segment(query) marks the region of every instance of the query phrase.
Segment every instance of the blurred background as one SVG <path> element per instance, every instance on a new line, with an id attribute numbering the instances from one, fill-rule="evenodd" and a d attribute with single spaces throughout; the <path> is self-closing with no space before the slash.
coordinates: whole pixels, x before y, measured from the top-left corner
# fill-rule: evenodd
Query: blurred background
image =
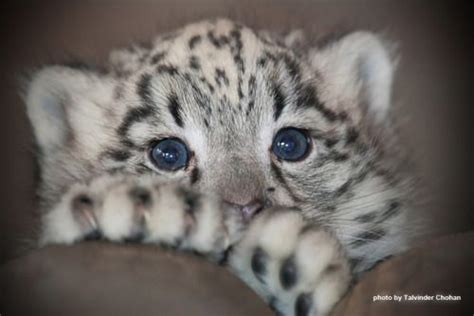
<path id="1" fill-rule="evenodd" d="M 465 231 L 474 228 L 473 211 L 473 177 L 472 156 L 473 136 L 471 123 L 473 118 L 472 43 L 472 9 L 468 2 L 444 1 L 348 1 L 262 0 L 230 1 L 223 0 L 95 1 L 43 1 L 22 1 L 1 4 L 0 23 L 0 120 L 2 152 L 0 156 L 0 169 L 3 180 L 0 185 L 0 262 L 17 254 L 31 243 L 30 238 L 38 225 L 34 215 L 35 197 L 34 190 L 35 168 L 33 156 L 33 140 L 20 94 L 19 83 L 20 75 L 42 65 L 75 57 L 89 61 L 99 62 L 105 58 L 110 49 L 126 45 L 132 41 L 146 40 L 161 32 L 169 31 L 186 23 L 209 17 L 221 16 L 236 19 L 253 27 L 281 31 L 299 27 L 310 33 L 322 34 L 337 29 L 364 29 L 380 32 L 397 43 L 401 57 L 395 82 L 394 95 L 397 116 L 400 118 L 402 139 L 412 154 L 425 187 L 423 216 L 430 224 L 430 234 L 439 235 Z"/>

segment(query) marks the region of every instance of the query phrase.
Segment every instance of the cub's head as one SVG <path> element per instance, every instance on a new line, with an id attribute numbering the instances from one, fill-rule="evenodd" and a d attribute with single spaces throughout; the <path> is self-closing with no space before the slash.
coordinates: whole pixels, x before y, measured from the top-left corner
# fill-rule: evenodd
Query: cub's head
<path id="1" fill-rule="evenodd" d="M 365 32 L 355 32 L 317 46 L 294 44 L 296 36 L 274 38 L 226 20 L 216 20 L 194 24 L 156 39 L 147 46 L 138 46 L 112 52 L 109 61 L 101 71 L 85 67 L 65 66 L 48 66 L 35 74 L 27 92 L 28 112 L 39 146 L 43 185 L 41 193 L 46 205 L 53 202 L 70 183 L 109 172 L 152 173 L 160 177 L 182 181 L 203 190 L 216 192 L 229 202 L 255 209 L 266 203 L 299 207 L 308 218 L 318 217 L 336 225 L 335 219 L 352 220 L 375 205 L 361 209 L 369 197 L 381 209 L 397 202 L 398 195 L 389 190 L 398 183 L 387 162 L 386 152 L 391 145 L 391 139 L 380 140 L 380 135 L 387 133 L 393 65 L 385 46 L 375 35 Z"/>

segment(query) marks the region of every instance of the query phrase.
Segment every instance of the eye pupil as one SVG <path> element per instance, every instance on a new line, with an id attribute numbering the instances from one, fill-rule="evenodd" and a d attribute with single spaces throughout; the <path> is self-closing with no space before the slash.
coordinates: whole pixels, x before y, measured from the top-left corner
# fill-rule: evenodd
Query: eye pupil
<path id="1" fill-rule="evenodd" d="M 186 146 L 181 140 L 174 138 L 167 138 L 169 139 L 164 139 L 154 144 L 151 149 L 150 156 L 151 160 L 157 167 L 161 169 L 174 171 L 179 169 L 185 167 L 188 161 L 188 151 Z"/>
<path id="2" fill-rule="evenodd" d="M 284 128 L 278 132 L 274 139 L 272 147 L 272 151 L 278 158 L 289 161 L 297 161 L 303 159 L 309 151 L 310 144 L 309 139 L 305 132 L 301 130 L 294 128 Z"/>

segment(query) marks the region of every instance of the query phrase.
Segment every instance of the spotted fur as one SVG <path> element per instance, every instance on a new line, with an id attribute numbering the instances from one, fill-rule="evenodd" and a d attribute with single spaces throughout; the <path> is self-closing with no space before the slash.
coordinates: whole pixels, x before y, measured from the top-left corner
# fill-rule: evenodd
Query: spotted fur
<path id="1" fill-rule="evenodd" d="M 377 262 L 404 249 L 409 241 L 410 226 L 406 219 L 411 206 L 409 195 L 411 187 L 390 118 L 391 88 L 394 67 L 391 54 L 384 41 L 372 33 L 356 32 L 319 43 L 305 42 L 300 31 L 282 38 L 267 32 L 257 32 L 229 20 L 217 19 L 192 24 L 176 31 L 156 38 L 147 44 L 114 51 L 102 71 L 69 65 L 53 65 L 38 71 L 33 77 L 27 93 L 26 103 L 38 144 L 42 178 L 40 193 L 44 214 L 42 243 L 74 242 L 99 233 L 113 241 L 132 239 L 173 245 L 178 248 L 197 250 L 220 259 L 234 245 L 229 261 L 233 270 L 277 310 L 286 315 L 326 314 L 346 290 L 350 282 L 349 265 L 353 274 L 360 274 Z M 172 172 L 160 170 L 150 162 L 150 144 L 167 137 L 182 138 L 192 153 L 186 168 Z M 305 130 L 311 138 L 311 152 L 299 162 L 286 162 L 274 156 L 270 149 L 274 135 L 282 128 L 290 126 Z M 264 210 L 249 222 L 228 212 L 236 206 L 247 210 L 257 202 Z"/>

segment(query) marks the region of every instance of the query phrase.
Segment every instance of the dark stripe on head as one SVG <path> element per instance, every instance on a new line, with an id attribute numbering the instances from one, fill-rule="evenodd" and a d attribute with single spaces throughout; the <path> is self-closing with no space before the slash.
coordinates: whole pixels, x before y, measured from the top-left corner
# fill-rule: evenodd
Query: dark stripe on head
<path id="1" fill-rule="evenodd" d="M 373 212 L 361 215 L 360 215 L 354 218 L 354 222 L 355 221 L 362 223 L 367 223 L 374 222 L 377 217 L 377 212 Z"/>
<path id="2" fill-rule="evenodd" d="M 349 155 L 346 153 L 341 153 L 336 151 L 332 151 L 327 155 L 327 159 L 336 162 L 343 162 L 349 159 Z"/>
<path id="3" fill-rule="evenodd" d="M 181 127 L 183 127 L 183 122 L 181 114 L 181 107 L 178 101 L 177 96 L 176 94 L 173 94 L 168 97 L 168 109 L 174 119 L 176 124 Z"/>
<path id="4" fill-rule="evenodd" d="M 269 61 L 273 63 L 276 63 L 277 59 L 275 55 L 271 54 L 269 51 L 265 51 L 261 57 L 257 60 L 257 66 L 261 67 L 265 67 Z"/>
<path id="5" fill-rule="evenodd" d="M 219 87 L 223 84 L 222 83 L 226 85 L 227 86 L 229 86 L 229 80 L 226 74 L 225 70 L 224 70 L 220 68 L 216 68 L 215 71 L 215 80 Z"/>
<path id="6" fill-rule="evenodd" d="M 117 130 L 117 133 L 121 136 L 126 136 L 131 126 L 136 123 L 144 120 L 153 115 L 155 111 L 152 107 L 148 106 L 142 106 L 140 107 L 136 107 L 129 110 L 125 116 L 122 122 L 119 126 Z"/>
<path id="7" fill-rule="evenodd" d="M 350 179 L 347 181 L 336 190 L 335 195 L 338 197 L 342 195 L 348 191 L 352 184 L 352 179 Z"/>
<path id="8" fill-rule="evenodd" d="M 273 90 L 272 92 L 274 100 L 274 120 L 277 121 L 281 114 L 286 104 L 285 103 L 285 97 L 282 92 L 281 90 L 281 86 L 277 84 L 273 84 Z"/>
<path id="9" fill-rule="evenodd" d="M 144 106 L 151 106 L 152 104 L 152 97 L 150 89 L 150 83 L 152 78 L 153 77 L 149 74 L 144 73 L 141 77 L 137 84 L 136 89 L 137 94 L 139 95 L 141 99 Z"/>
<path id="10" fill-rule="evenodd" d="M 372 230 L 369 230 L 362 233 L 356 236 L 356 240 L 352 242 L 351 243 L 352 246 L 357 247 L 373 242 L 379 240 L 386 235 L 386 231 L 382 229 L 376 229 Z"/>
<path id="11" fill-rule="evenodd" d="M 292 198 L 295 201 L 300 201 L 300 200 L 293 192 L 286 181 L 280 169 L 279 168 L 275 163 L 271 162 L 271 169 L 274 176 L 277 180 L 282 185 Z"/>
<path id="12" fill-rule="evenodd" d="M 242 88 L 243 80 L 241 75 L 239 75 L 238 78 L 238 94 L 240 101 L 244 96 Z"/>
<path id="13" fill-rule="evenodd" d="M 346 143 L 347 145 L 351 144 L 355 142 L 359 136 L 359 135 L 358 131 L 355 128 L 351 127 L 347 130 L 346 135 Z"/>
<path id="14" fill-rule="evenodd" d="M 194 55 L 193 54 L 190 58 L 189 62 L 189 66 L 193 69 L 195 70 L 199 70 L 200 69 L 200 65 L 198 57 Z"/>
<path id="15" fill-rule="evenodd" d="M 325 147 L 331 148 L 339 142 L 339 139 L 333 138 L 328 138 L 326 140 L 325 138 L 324 144 L 327 146 Z"/>
<path id="16" fill-rule="evenodd" d="M 127 160 L 131 157 L 131 153 L 126 150 L 116 149 L 110 149 L 105 152 L 104 155 L 105 156 L 116 161 L 118 161 L 122 162 Z"/>
<path id="17" fill-rule="evenodd" d="M 294 59 L 290 58 L 290 56 L 286 54 L 284 54 L 283 59 L 285 65 L 288 72 L 288 73 L 293 80 L 299 80 L 300 76 L 300 70 L 299 65 Z"/>
<path id="18" fill-rule="evenodd" d="M 396 215 L 401 211 L 401 204 L 397 201 L 391 201 L 387 209 L 381 213 L 377 221 L 379 223 L 383 222 Z"/>
<path id="19" fill-rule="evenodd" d="M 191 37 L 188 43 L 189 47 L 191 50 L 194 49 L 197 44 L 200 43 L 202 39 L 200 35 L 196 35 L 192 37 Z"/>
<path id="20" fill-rule="evenodd" d="M 177 68 L 175 66 L 169 65 L 159 65 L 156 69 L 159 74 L 168 74 L 172 76 L 176 75 L 178 72 Z"/>
<path id="21" fill-rule="evenodd" d="M 157 53 L 152 57 L 150 61 L 153 65 L 158 63 L 166 56 L 166 52 L 159 52 Z"/>
<path id="22" fill-rule="evenodd" d="M 249 97 L 254 97 L 256 92 L 256 77 L 253 75 L 251 75 L 248 82 L 248 89 Z"/>
<path id="23" fill-rule="evenodd" d="M 250 100 L 248 104 L 247 110 L 246 111 L 246 115 L 249 116 L 251 111 L 253 110 L 254 106 L 254 100 Z"/>
<path id="24" fill-rule="evenodd" d="M 201 175 L 200 174 L 200 170 L 196 167 L 192 170 L 191 175 L 190 181 L 192 183 L 190 184 L 194 184 L 199 181 Z"/>
<path id="25" fill-rule="evenodd" d="M 229 39 L 225 36 L 216 37 L 213 31 L 209 31 L 207 35 L 210 42 L 217 48 L 221 48 L 221 47 L 229 42 Z"/>
<path id="26" fill-rule="evenodd" d="M 327 108 L 318 100 L 315 88 L 310 85 L 302 85 L 298 87 L 296 92 L 298 97 L 297 98 L 296 106 L 306 108 L 313 107 L 319 112 L 328 120 L 332 122 L 338 119 L 342 121 L 345 117 Z"/>

